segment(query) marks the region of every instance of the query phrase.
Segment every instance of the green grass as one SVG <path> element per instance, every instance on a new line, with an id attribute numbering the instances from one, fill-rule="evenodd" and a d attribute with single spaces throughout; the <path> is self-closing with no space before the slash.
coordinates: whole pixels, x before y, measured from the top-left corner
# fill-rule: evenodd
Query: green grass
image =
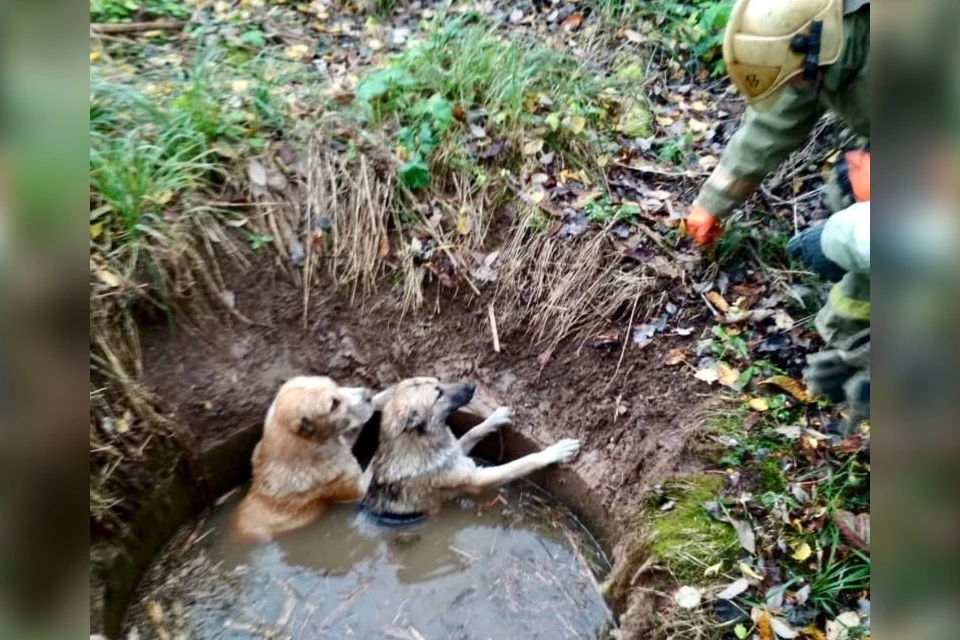
<path id="1" fill-rule="evenodd" d="M 738 547 L 736 534 L 731 526 L 714 520 L 703 508 L 703 503 L 715 499 L 722 488 L 723 478 L 715 475 L 693 475 L 676 480 L 666 487 L 667 497 L 677 502 L 672 510 L 663 513 L 653 510 L 649 525 L 655 535 L 651 545 L 651 551 L 671 572 L 681 584 L 697 584 L 701 582 L 706 568 L 722 561 L 732 561 L 735 557 Z"/>
<path id="2" fill-rule="evenodd" d="M 94 23 L 129 22 L 135 19 L 142 20 L 150 20 L 164 18 L 184 19 L 189 18 L 192 9 L 182 0 L 90 0 L 90 21 Z"/>
<path id="3" fill-rule="evenodd" d="M 594 4 L 600 16 L 612 25 L 620 26 L 626 24 L 636 27 L 638 21 L 645 20 L 652 23 L 652 35 L 658 38 L 676 41 L 681 49 L 686 51 L 693 67 L 704 65 L 716 76 L 722 75 L 725 69 L 721 55 L 723 36 L 733 4 L 732 0 L 601 0 Z"/>
<path id="4" fill-rule="evenodd" d="M 137 282 L 147 277 L 162 298 L 164 294 L 163 262 L 183 249 L 180 234 L 193 216 L 210 215 L 209 207 L 197 206 L 197 194 L 222 181 L 231 161 L 222 157 L 224 153 L 238 157 L 263 144 L 263 137 L 280 128 L 283 117 L 271 94 L 273 83 L 266 81 L 259 60 L 236 68 L 225 65 L 221 56 L 204 55 L 188 72 L 121 82 L 92 68 L 90 90 L 90 152 L 91 250 L 105 260 L 117 276 Z M 244 84 L 237 86 L 233 84 L 238 77 Z"/>
<path id="5" fill-rule="evenodd" d="M 367 122 L 374 125 L 393 120 L 398 125 L 394 138 L 406 163 L 399 171 L 403 183 L 413 189 L 423 188 L 429 183 L 430 173 L 428 159 L 441 143 L 462 127 L 455 114 L 462 118 L 471 113 L 482 114 L 481 121 L 488 134 L 517 137 L 525 131 L 535 130 L 545 138 L 545 147 L 566 150 L 570 139 L 579 136 L 588 125 L 597 121 L 602 113 L 597 101 L 601 87 L 599 82 L 567 56 L 530 41 L 504 38 L 490 22 L 471 13 L 449 20 L 438 18 L 432 25 L 430 34 L 424 42 L 394 57 L 386 68 L 370 73 L 359 85 L 356 94 L 356 105 Z"/>

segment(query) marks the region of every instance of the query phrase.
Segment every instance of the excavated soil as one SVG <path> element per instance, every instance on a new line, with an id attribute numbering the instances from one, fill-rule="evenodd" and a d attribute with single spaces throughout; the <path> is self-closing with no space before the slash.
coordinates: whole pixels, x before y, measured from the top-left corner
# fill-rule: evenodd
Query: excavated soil
<path id="1" fill-rule="evenodd" d="M 622 347 L 597 348 L 588 344 L 562 344 L 550 352 L 530 341 L 520 326 L 506 331 L 510 319 L 499 319 L 501 353 L 494 353 L 486 305 L 461 293 L 439 298 L 440 313 L 402 314 L 400 304 L 389 294 L 351 302 L 348 290 L 314 292 L 304 329 L 301 289 L 271 268 L 238 274 L 231 285 L 237 310 L 252 320 L 253 324 L 218 321 L 212 331 L 208 322 L 200 331 L 155 327 L 145 332 L 144 381 L 164 399 L 179 424 L 190 430 L 203 450 L 241 429 L 256 436 L 266 410 L 280 384 L 296 374 L 329 375 L 344 384 L 383 388 L 406 376 L 425 375 L 475 381 L 494 401 L 514 408 L 516 431 L 544 445 L 568 436 L 582 439 L 582 451 L 571 467 L 588 487 L 595 513 L 605 513 L 600 533 L 611 548 L 623 522 L 639 507 L 646 487 L 678 469 L 684 460 L 684 445 L 695 424 L 695 379 L 678 368 L 662 365 L 665 352 L 695 339 L 666 335 L 642 349 L 628 348 L 615 378 Z"/>

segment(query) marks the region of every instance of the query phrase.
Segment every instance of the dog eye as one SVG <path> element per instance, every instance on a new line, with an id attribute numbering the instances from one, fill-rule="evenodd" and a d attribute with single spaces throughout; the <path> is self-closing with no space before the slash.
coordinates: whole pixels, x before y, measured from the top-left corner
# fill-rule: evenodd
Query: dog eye
<path id="1" fill-rule="evenodd" d="M 439 399 L 443 394 L 442 390 L 438 387 L 436 387 L 437 397 L 436 399 Z"/>
<path id="2" fill-rule="evenodd" d="M 341 403 L 341 401 L 337 398 L 332 398 L 330 409 L 330 413 L 336 411 L 339 407 Z"/>

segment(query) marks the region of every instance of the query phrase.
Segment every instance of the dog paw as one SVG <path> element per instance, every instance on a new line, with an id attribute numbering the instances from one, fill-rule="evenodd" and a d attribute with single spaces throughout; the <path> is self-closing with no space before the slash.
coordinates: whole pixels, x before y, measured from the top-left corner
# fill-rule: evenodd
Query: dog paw
<path id="1" fill-rule="evenodd" d="M 491 429 L 494 429 L 511 424 L 513 422 L 514 416 L 513 410 L 508 407 L 500 406 L 493 411 L 487 419 Z"/>
<path id="2" fill-rule="evenodd" d="M 558 442 L 544 450 L 553 463 L 564 463 L 573 459 L 578 453 L 580 449 L 580 441 L 575 439 L 565 439 Z"/>

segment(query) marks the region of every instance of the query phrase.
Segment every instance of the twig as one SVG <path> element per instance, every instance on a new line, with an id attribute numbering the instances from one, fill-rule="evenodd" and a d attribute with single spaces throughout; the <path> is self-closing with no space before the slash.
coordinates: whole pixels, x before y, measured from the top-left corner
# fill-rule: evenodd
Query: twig
<path id="1" fill-rule="evenodd" d="M 614 373 L 611 377 L 604 389 L 604 394 L 607 391 L 619 372 L 624 358 L 627 347 L 631 338 L 631 334 L 637 306 L 641 295 L 638 292 L 633 304 L 630 317 L 625 335 L 624 334 L 623 345 L 619 359 Z"/>
<path id="2" fill-rule="evenodd" d="M 706 305 L 713 314 L 715 318 L 721 318 L 722 316 L 714 306 L 710 303 L 705 294 L 701 293 L 701 297 Z"/>
<path id="3" fill-rule="evenodd" d="M 666 177 L 676 178 L 699 179 L 710 175 L 710 172 L 696 171 L 670 171 L 650 166 L 640 167 L 614 161 L 613 166 L 630 170 L 635 172 Z"/>
<path id="4" fill-rule="evenodd" d="M 156 30 L 163 31 L 171 31 L 180 30 L 190 22 L 186 21 L 181 21 L 160 20 L 156 21 L 112 24 L 95 23 L 90 25 L 90 30 L 99 34 L 121 34 Z"/>
<path id="5" fill-rule="evenodd" d="M 488 303 L 488 316 L 492 335 L 494 352 L 499 354 L 501 350 L 495 313 L 493 303 Z"/>

